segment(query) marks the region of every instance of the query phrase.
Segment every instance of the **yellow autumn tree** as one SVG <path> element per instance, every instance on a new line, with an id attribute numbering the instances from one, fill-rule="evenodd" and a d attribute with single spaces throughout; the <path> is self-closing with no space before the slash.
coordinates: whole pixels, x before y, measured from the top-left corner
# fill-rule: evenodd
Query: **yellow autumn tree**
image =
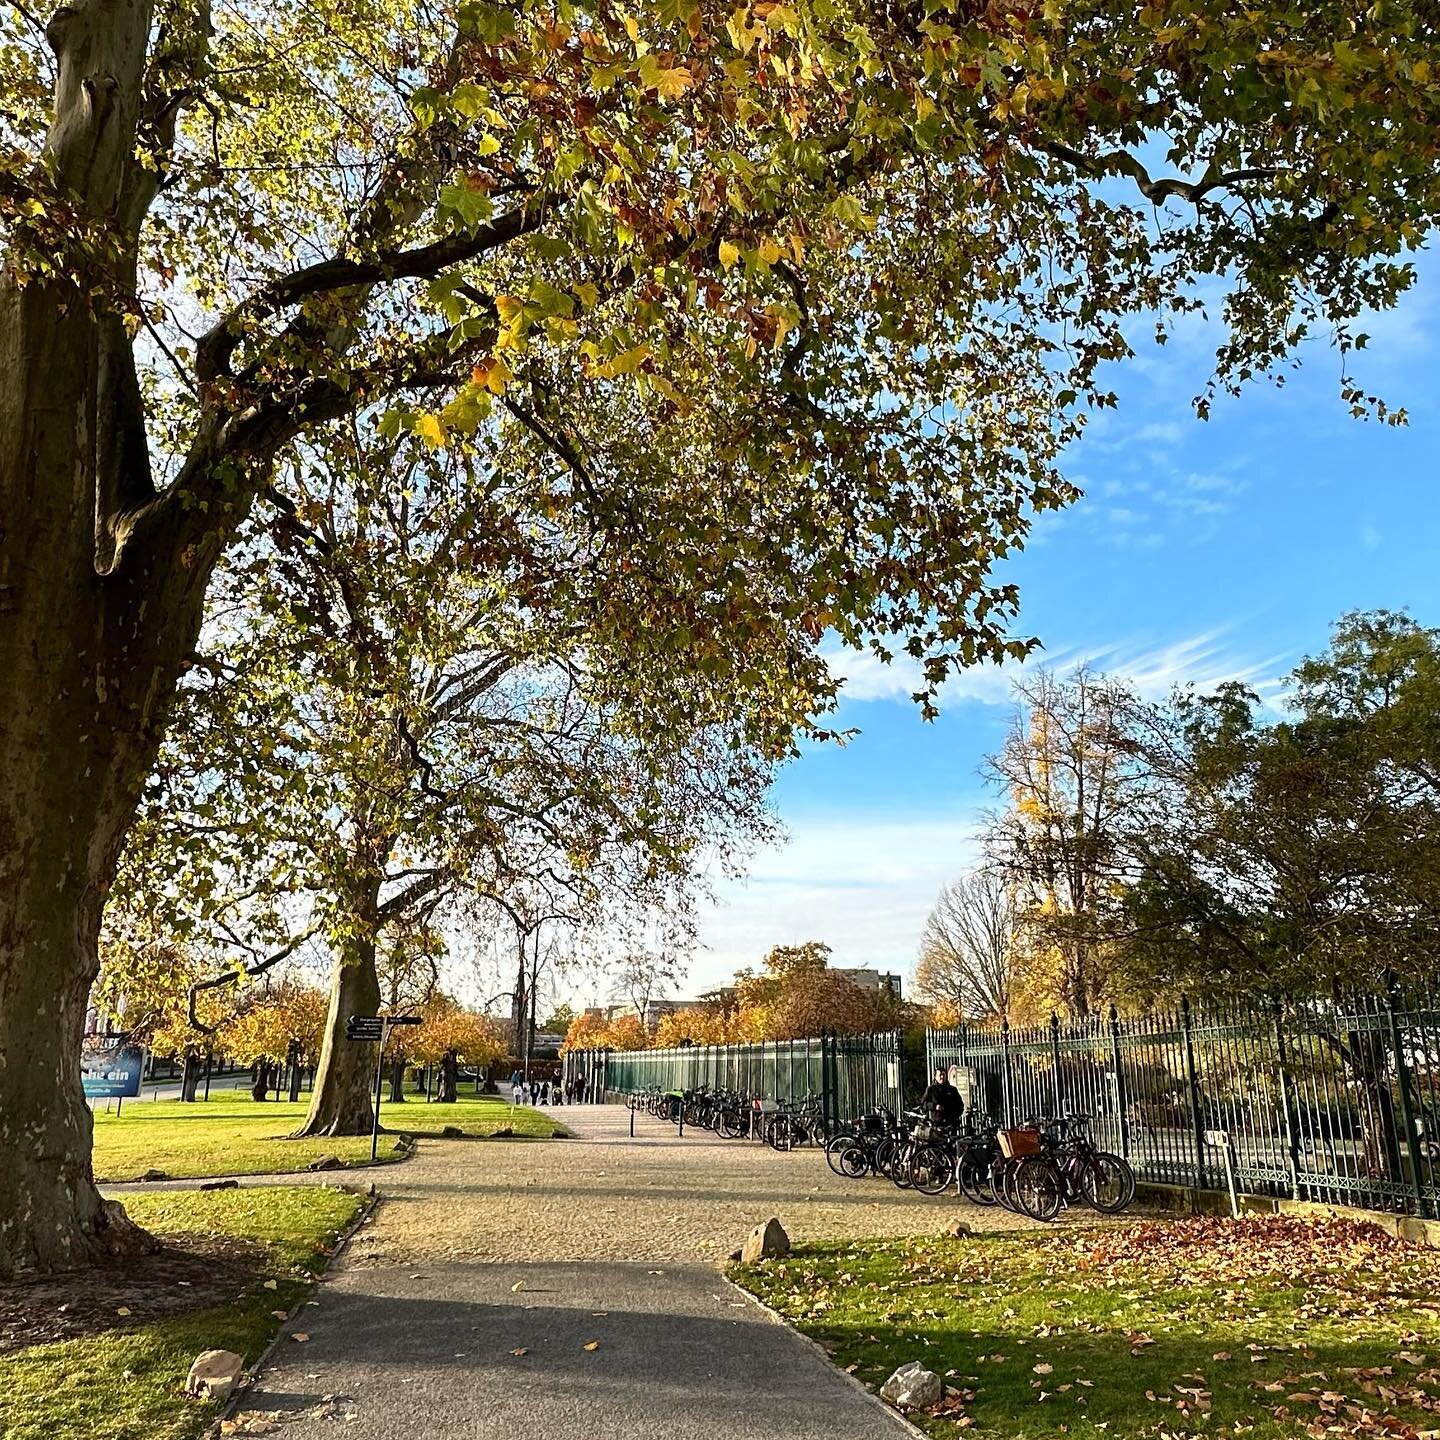
<path id="1" fill-rule="evenodd" d="M 719 1007 L 707 1008 L 671 1012 L 661 1018 L 656 1028 L 653 1042 L 656 1048 L 672 1048 L 683 1044 L 700 1045 L 716 1045 L 732 1043 L 734 1032 L 731 1018 Z"/>
<path id="2" fill-rule="evenodd" d="M 459 1067 L 461 1063 L 477 1066 L 486 1065 L 504 1053 L 506 1048 L 499 1027 L 493 1019 L 463 1006 L 449 996 L 437 993 L 421 1007 L 422 1022 L 404 1042 L 406 1059 L 422 1065 L 436 1064 L 439 1068 L 439 1084 L 434 1100 L 439 1103 L 452 1103 L 457 1099 Z"/>

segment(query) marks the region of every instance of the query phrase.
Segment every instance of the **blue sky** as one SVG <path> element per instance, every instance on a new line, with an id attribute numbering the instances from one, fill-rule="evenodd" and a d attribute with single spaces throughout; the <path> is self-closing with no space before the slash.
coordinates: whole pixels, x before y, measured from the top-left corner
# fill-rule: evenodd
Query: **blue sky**
<path id="1" fill-rule="evenodd" d="M 1196 420 L 1190 401 L 1207 376 L 1215 334 L 1196 321 L 1162 349 L 1149 348 L 1113 374 L 1121 406 L 1094 421 L 1066 468 L 1087 495 L 1069 511 L 1042 519 L 1026 551 L 998 572 L 1021 586 L 1021 632 L 1043 640 L 1042 663 L 1064 666 L 1083 658 L 1158 694 L 1179 682 L 1274 681 L 1306 653 L 1323 648 L 1329 623 L 1349 608 L 1406 607 L 1422 622 L 1440 624 L 1440 495 L 1434 482 L 1440 427 L 1432 402 L 1440 363 L 1440 265 L 1428 264 L 1402 308 L 1365 325 L 1373 339 L 1351 368 L 1368 389 L 1411 411 L 1408 428 L 1351 420 L 1338 397 L 1339 357 L 1317 345 L 1283 387 L 1257 386 L 1238 399 L 1218 400 L 1209 422 Z M 706 911 L 687 990 L 702 989 L 781 942 L 824 939 L 842 964 L 877 964 L 911 973 L 925 914 L 941 883 L 965 868 L 989 797 L 978 774 L 983 757 L 999 743 L 1009 714 L 1008 679 L 995 671 L 968 672 L 949 684 L 940 720 L 924 724 L 911 704 L 909 678 L 852 655 L 835 662 L 849 676 L 839 721 L 862 732 L 848 747 L 812 746 L 781 777 L 773 800 L 790 840 L 755 857 L 748 881 L 722 884 L 719 903 Z"/>

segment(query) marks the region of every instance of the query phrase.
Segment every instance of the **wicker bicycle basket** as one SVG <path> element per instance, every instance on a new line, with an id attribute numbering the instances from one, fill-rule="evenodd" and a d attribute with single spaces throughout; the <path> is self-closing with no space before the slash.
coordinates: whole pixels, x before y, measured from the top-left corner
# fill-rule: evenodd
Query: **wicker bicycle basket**
<path id="1" fill-rule="evenodd" d="M 1002 1153 L 1006 1159 L 1021 1158 L 1041 1153 L 1040 1136 L 1037 1131 L 1029 1129 L 1008 1129 L 998 1132 L 998 1139 Z"/>

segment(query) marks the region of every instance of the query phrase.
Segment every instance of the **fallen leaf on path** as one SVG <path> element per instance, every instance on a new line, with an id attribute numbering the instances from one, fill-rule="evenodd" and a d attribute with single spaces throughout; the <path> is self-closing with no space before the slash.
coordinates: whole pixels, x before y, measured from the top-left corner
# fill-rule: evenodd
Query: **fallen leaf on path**
<path id="1" fill-rule="evenodd" d="M 588 1352 L 592 1352 L 596 1350 L 600 1347 L 600 1341 L 595 1340 L 584 1343 L 583 1349 Z"/>
<path id="2" fill-rule="evenodd" d="M 512 1293 L 518 1293 L 523 1291 L 525 1287 L 523 1281 L 517 1281 L 510 1287 Z"/>
<path id="3" fill-rule="evenodd" d="M 524 1347 L 518 1347 L 511 1349 L 510 1354 L 517 1357 L 523 1356 L 529 1353 L 528 1348 Z"/>
<path id="4" fill-rule="evenodd" d="M 294 1332 L 291 1337 L 294 1342 L 304 1343 L 308 1341 L 310 1337 L 307 1332 Z"/>
<path id="5" fill-rule="evenodd" d="M 272 1316 L 277 1319 L 284 1320 L 288 1318 L 288 1311 L 276 1309 L 271 1312 Z"/>
<path id="6" fill-rule="evenodd" d="M 132 1313 L 128 1306 L 120 1306 L 115 1309 L 117 1316 L 125 1317 L 130 1315 Z"/>

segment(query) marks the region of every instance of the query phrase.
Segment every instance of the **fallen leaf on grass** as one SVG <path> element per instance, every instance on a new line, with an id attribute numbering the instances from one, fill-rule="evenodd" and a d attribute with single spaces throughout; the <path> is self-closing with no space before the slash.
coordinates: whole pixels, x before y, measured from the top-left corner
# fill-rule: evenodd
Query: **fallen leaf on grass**
<path id="1" fill-rule="evenodd" d="M 127 1317 L 132 1313 L 129 1307 L 123 1306 L 116 1307 L 116 1316 Z"/>
<path id="2" fill-rule="evenodd" d="M 1048 1363 L 1040 1363 L 1032 1367 L 1034 1373 L 1040 1375 L 1047 1375 L 1053 1373 L 1053 1366 Z"/>
<path id="3" fill-rule="evenodd" d="M 271 1312 L 273 1317 L 283 1321 L 288 1318 L 288 1311 L 276 1309 Z"/>
<path id="4" fill-rule="evenodd" d="M 527 1347 L 517 1347 L 511 1349 L 510 1354 L 517 1357 L 523 1356 L 529 1353 Z"/>

